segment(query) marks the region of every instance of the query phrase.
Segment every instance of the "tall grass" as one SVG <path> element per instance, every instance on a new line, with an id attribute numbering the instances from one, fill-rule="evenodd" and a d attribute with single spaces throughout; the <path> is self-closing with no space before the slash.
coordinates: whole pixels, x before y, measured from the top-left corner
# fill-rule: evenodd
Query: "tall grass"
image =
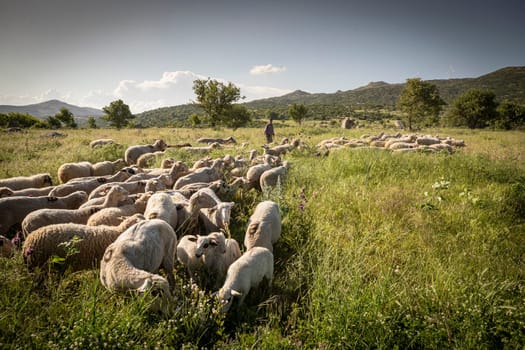
<path id="1" fill-rule="evenodd" d="M 292 164 L 287 180 L 271 193 L 239 192 L 230 198 L 236 202 L 232 215 L 231 235 L 242 243 L 247 220 L 258 201 L 270 198 L 278 203 L 283 217 L 283 234 L 275 249 L 275 277 L 271 290 L 252 294 L 241 309 L 223 319 L 208 294 L 187 285 L 184 269 L 178 266 L 176 313 L 168 318 L 148 312 L 148 300 L 134 295 L 112 294 L 101 287 L 96 270 L 58 275 L 50 272 L 43 284 L 37 284 L 25 268 L 20 253 L 10 259 L 0 258 L 0 348 L 191 348 L 195 347 L 236 348 L 459 348 L 464 349 L 521 348 L 525 342 L 525 164 L 524 159 L 525 134 L 517 132 L 468 131 L 459 129 L 433 130 L 427 132 L 465 139 L 467 146 L 453 154 L 395 154 L 369 149 L 337 151 L 325 157 L 316 157 L 313 146 L 322 139 L 334 136 L 358 137 L 379 130 L 349 130 L 312 128 L 307 125 L 300 129 L 279 125 L 280 136 L 301 136 L 313 148 L 286 155 Z M 0 141 L 0 177 L 48 171 L 54 176 L 59 165 L 67 161 L 89 160 L 93 162 L 121 157 L 127 145 L 152 142 L 156 138 L 164 138 L 168 143 L 191 142 L 202 136 L 229 136 L 225 131 L 147 129 L 122 131 L 104 130 L 71 131 L 66 139 L 41 138 L 38 132 L 3 137 Z M 240 142 L 250 142 L 249 147 L 215 151 L 213 155 L 246 153 L 250 147 L 259 148 L 264 140 L 259 130 L 241 129 L 232 134 Z M 100 137 L 112 137 L 120 144 L 93 151 L 88 148 L 89 141 Z M 195 159 L 179 150 L 169 150 L 168 155 L 191 163 Z"/>

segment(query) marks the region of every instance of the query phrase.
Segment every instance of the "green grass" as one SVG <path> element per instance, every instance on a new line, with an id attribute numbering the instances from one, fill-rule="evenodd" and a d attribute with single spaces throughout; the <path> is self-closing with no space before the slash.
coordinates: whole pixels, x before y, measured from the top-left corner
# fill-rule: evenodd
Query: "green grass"
<path id="1" fill-rule="evenodd" d="M 184 269 L 177 267 L 176 313 L 168 318 L 149 312 L 147 298 L 109 293 L 99 283 L 97 270 L 60 275 L 49 273 L 42 284 L 37 284 L 25 268 L 20 253 L 10 259 L 0 258 L 0 348 L 199 348 L 339 348 L 467 349 L 522 348 L 525 340 L 525 135 L 521 132 L 502 132 L 441 129 L 424 132 L 464 139 L 468 146 L 453 154 L 400 154 L 364 149 L 333 151 L 326 157 L 314 157 L 312 150 L 296 151 L 286 157 L 293 163 L 287 181 L 272 193 L 239 192 L 232 199 L 237 203 L 232 212 L 231 235 L 242 243 L 247 220 L 258 201 L 268 198 L 278 202 L 283 216 L 283 234 L 275 249 L 275 278 L 271 290 L 254 293 L 239 310 L 223 319 L 207 294 L 190 288 L 185 281 Z M 127 145 L 150 142 L 162 136 L 168 143 L 191 142 L 202 136 L 234 136 L 239 142 L 250 142 L 247 147 L 215 151 L 213 155 L 247 153 L 250 148 L 259 149 L 264 140 L 259 129 L 242 129 L 235 131 L 146 129 L 142 130 L 96 130 L 71 131 L 66 139 L 41 138 L 42 130 L 20 135 L 7 135 L 0 140 L 0 177 L 49 172 L 56 178 L 56 170 L 63 162 L 85 160 L 93 162 L 121 157 Z M 311 147 L 324 138 L 336 136 L 357 137 L 382 130 L 348 130 L 315 128 L 308 124 L 299 128 L 282 124 L 277 127 L 278 138 L 300 135 Z M 94 151 L 89 149 L 89 140 L 112 136 L 119 144 Z M 190 163 L 196 159 L 171 149 L 167 154 Z"/>

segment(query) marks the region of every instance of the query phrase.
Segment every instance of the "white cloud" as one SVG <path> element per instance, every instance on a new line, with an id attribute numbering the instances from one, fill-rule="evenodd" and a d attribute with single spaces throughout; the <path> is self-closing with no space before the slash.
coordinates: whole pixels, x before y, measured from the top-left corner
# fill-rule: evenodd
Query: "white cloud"
<path id="1" fill-rule="evenodd" d="M 207 79 L 208 77 L 188 71 L 176 71 L 172 72 L 164 72 L 158 80 L 146 80 L 142 81 L 130 80 L 121 80 L 113 91 L 101 90 L 91 90 L 84 97 L 74 98 L 68 93 L 62 93 L 56 90 L 49 90 L 37 96 L 28 96 L 0 95 L 0 104 L 21 105 L 33 104 L 56 98 L 65 102 L 85 107 L 91 107 L 101 109 L 117 99 L 121 99 L 128 105 L 133 113 L 140 113 L 144 111 L 170 106 L 185 104 L 195 100 L 195 95 L 193 89 L 193 81 L 197 79 Z M 282 95 L 291 92 L 291 90 L 261 86 L 251 86 L 235 82 L 231 82 L 241 89 L 241 95 L 247 97 L 242 102 Z M 213 77 L 211 78 L 224 83 L 229 81 L 219 78 Z"/>
<path id="2" fill-rule="evenodd" d="M 36 96 L 22 95 L 0 95 L 0 104 L 9 105 L 24 105 L 35 104 L 53 99 L 57 99 L 65 102 L 69 102 L 71 98 L 71 94 L 61 92 L 55 89 L 50 89 Z"/>
<path id="3" fill-rule="evenodd" d="M 287 70 L 287 68 L 283 66 L 278 67 L 271 64 L 267 64 L 265 65 L 257 65 L 253 67 L 250 71 L 251 76 L 252 75 L 256 75 L 271 74 L 283 72 Z"/>

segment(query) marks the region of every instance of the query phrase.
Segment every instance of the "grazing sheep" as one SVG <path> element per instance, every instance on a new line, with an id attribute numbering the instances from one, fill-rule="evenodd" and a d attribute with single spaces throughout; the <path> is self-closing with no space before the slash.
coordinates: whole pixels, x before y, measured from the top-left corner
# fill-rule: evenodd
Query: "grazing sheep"
<path id="1" fill-rule="evenodd" d="M 153 194 L 148 201 L 144 214 L 147 220 L 154 219 L 159 219 L 163 220 L 169 224 L 175 229 L 177 226 L 177 208 L 175 204 L 169 194 L 163 192 L 159 192 Z"/>
<path id="2" fill-rule="evenodd" d="M 172 298 L 170 290 L 176 284 L 173 272 L 177 243 L 177 237 L 172 227 L 162 220 L 155 219 L 141 222 L 127 230 L 115 240 L 112 244 L 107 247 L 100 264 L 100 279 L 105 288 L 114 291 L 137 291 L 141 293 L 151 291 L 154 296 L 158 291 L 161 295 L 160 305 L 156 304 L 153 306 L 165 312 Z M 157 271 L 162 267 L 166 274 L 167 280 L 160 276 Z"/>
<path id="3" fill-rule="evenodd" d="M 90 142 L 90 146 L 91 148 L 95 148 L 103 146 L 110 144 L 114 144 L 114 140 L 112 139 L 98 139 Z"/>
<path id="4" fill-rule="evenodd" d="M 123 182 L 116 182 L 106 183 L 99 186 L 92 191 L 89 195 L 89 200 L 106 196 L 111 187 L 117 185 L 122 187 L 127 190 L 129 194 L 137 194 L 144 193 L 147 182 L 145 181 L 134 181 L 130 182 L 127 181 Z"/>
<path id="5" fill-rule="evenodd" d="M 165 151 L 156 151 L 158 152 L 145 153 L 138 157 L 136 164 L 140 167 L 143 168 L 147 168 L 151 162 L 155 160 L 159 157 L 165 155 Z"/>
<path id="6" fill-rule="evenodd" d="M 174 183 L 173 189 L 178 189 L 188 184 L 199 182 L 210 182 L 218 180 L 221 178 L 222 162 L 223 164 L 222 158 L 214 161 L 211 167 L 206 167 L 200 168 L 189 174 L 181 177 Z"/>
<path id="7" fill-rule="evenodd" d="M 0 236 L 0 257 L 10 257 L 14 254 L 15 250 L 15 246 L 12 242 L 12 241 L 5 237 L 1 235 Z"/>
<path id="8" fill-rule="evenodd" d="M 23 252 L 24 260 L 29 270 L 32 271 L 38 267 L 45 269 L 51 257 L 58 256 L 65 259 L 64 266 L 70 267 L 75 271 L 79 270 L 90 269 L 97 265 L 102 258 L 107 247 L 124 231 L 133 225 L 144 219 L 143 215 L 137 214 L 122 222 L 119 226 L 114 227 L 110 226 L 91 226 L 69 223 L 58 224 L 43 227 L 30 234 L 24 242 L 23 247 Z M 79 253 L 68 256 L 66 251 L 62 245 L 73 240 L 76 235 L 79 240 L 76 244 Z"/>
<path id="9" fill-rule="evenodd" d="M 268 282 L 268 285 L 271 285 L 274 269 L 274 258 L 271 251 L 262 247 L 256 247 L 246 252 L 229 266 L 225 282 L 217 294 L 219 300 L 222 304 L 222 312 L 226 313 L 231 307 L 235 297 L 239 297 L 239 301 L 238 305 L 241 305 L 252 288 L 257 287 L 265 278 Z"/>
<path id="10" fill-rule="evenodd" d="M 232 143 L 230 144 L 235 144 L 237 143 L 235 139 L 231 136 L 229 137 L 224 139 L 220 138 L 200 138 L 196 141 L 199 143 L 204 143 L 208 144 L 216 142 L 216 143 L 223 144 L 227 144 Z"/>
<path id="11" fill-rule="evenodd" d="M 59 178 L 60 183 L 66 183 L 70 180 L 76 178 L 81 178 L 86 177 L 93 176 L 93 166 L 90 162 L 84 161 L 83 162 L 71 163 L 65 163 L 61 165 L 58 169 L 57 174 L 58 180 Z"/>
<path id="12" fill-rule="evenodd" d="M 55 186 L 46 186 L 48 187 L 36 188 L 28 188 L 20 190 L 13 191 L 7 187 L 0 187 L 0 198 L 6 197 L 25 196 L 37 197 L 40 196 L 47 196 L 54 187 Z"/>
<path id="13" fill-rule="evenodd" d="M 200 209 L 199 218 L 203 225 L 204 232 L 208 233 L 223 230 L 228 230 L 229 223 L 231 214 L 231 210 L 234 205 L 234 202 L 221 202 L 216 205 L 210 208 L 204 208 Z"/>
<path id="14" fill-rule="evenodd" d="M 124 168 L 118 172 L 114 175 L 109 177 L 90 177 L 79 179 L 80 178 L 71 179 L 68 183 L 59 185 L 54 188 L 50 193 L 50 196 L 55 196 L 60 197 L 65 196 L 73 192 L 78 191 L 85 191 L 88 195 L 94 190 L 102 184 L 110 183 L 115 182 L 119 182 L 123 181 L 136 172 L 131 168 Z"/>
<path id="15" fill-rule="evenodd" d="M 156 192 L 160 191 L 165 190 L 168 188 L 168 184 L 169 184 L 173 185 L 168 175 L 161 175 L 156 178 L 153 178 L 146 181 L 146 185 L 145 190 L 147 192 Z"/>
<path id="16" fill-rule="evenodd" d="M 213 142 L 208 145 L 209 146 L 198 147 L 192 146 L 179 148 L 182 150 L 193 153 L 194 154 L 202 153 L 206 153 L 211 151 L 215 149 L 222 148 L 221 144 L 217 142 Z"/>
<path id="17" fill-rule="evenodd" d="M 271 166 L 268 161 L 268 157 L 265 157 L 265 163 L 261 164 L 254 165 L 249 168 L 246 174 L 246 183 L 245 188 L 249 190 L 249 189 L 254 188 L 259 188 L 260 186 L 260 178 L 262 174 L 266 171 L 271 169 Z"/>
<path id="18" fill-rule="evenodd" d="M 276 167 L 266 171 L 261 174 L 260 179 L 260 186 L 262 191 L 268 190 L 276 186 L 279 181 L 282 184 L 285 176 L 288 171 L 289 166 L 289 162 L 285 161 L 282 166 Z"/>
<path id="19" fill-rule="evenodd" d="M 87 222 L 88 227 L 89 226 L 105 225 L 110 226 L 117 226 L 124 220 L 129 216 L 136 214 L 144 214 L 146 207 L 148 201 L 152 194 L 148 192 L 140 195 L 133 204 L 129 204 L 121 206 L 104 208 L 90 216 Z"/>
<path id="20" fill-rule="evenodd" d="M 125 159 L 120 158 L 114 161 L 106 161 L 98 162 L 92 165 L 93 172 L 92 176 L 98 176 L 113 175 L 119 170 L 127 166 L 124 160 Z"/>
<path id="21" fill-rule="evenodd" d="M 90 216 L 94 213 L 102 209 L 109 207 L 115 207 L 121 201 L 127 199 L 128 193 L 126 190 L 119 186 L 114 186 L 109 192 L 102 204 L 83 208 L 84 209 L 40 209 L 29 213 L 24 219 L 21 224 L 23 233 L 25 237 L 38 228 L 54 224 L 69 223 L 86 224 Z"/>
<path id="22" fill-rule="evenodd" d="M 154 144 L 148 145 L 139 145 L 131 146 L 126 149 L 124 158 L 127 164 L 130 165 L 136 164 L 139 157 L 143 154 L 148 153 L 152 153 L 158 151 L 164 151 L 168 147 L 166 143 L 161 139 L 159 140 L 155 140 Z"/>
<path id="23" fill-rule="evenodd" d="M 198 191 L 193 194 L 187 202 L 186 204 L 183 199 L 182 205 L 180 209 L 177 214 L 178 218 L 178 223 L 177 232 L 181 232 L 181 236 L 187 233 L 193 233 L 197 230 L 198 226 L 198 221 L 200 214 L 201 216 L 200 209 L 207 208 L 215 206 L 216 204 L 215 198 L 210 197 L 206 192 Z"/>
<path id="24" fill-rule="evenodd" d="M 275 156 L 280 156 L 285 154 L 295 148 L 293 144 L 286 144 L 282 145 L 278 145 L 271 148 L 270 148 L 266 145 L 263 146 L 264 150 L 264 153 L 267 154 Z"/>
<path id="25" fill-rule="evenodd" d="M 4 179 L 0 179 L 0 187 L 7 187 L 13 191 L 25 189 L 30 188 L 40 188 L 49 186 L 53 186 L 51 177 L 49 173 L 43 173 L 30 176 L 21 176 L 8 178 Z"/>
<path id="26" fill-rule="evenodd" d="M 204 158 L 197 160 L 189 170 L 191 171 L 189 172 L 195 172 L 197 169 L 205 167 L 211 167 L 213 163 L 213 159 L 212 159 L 208 157 Z"/>
<path id="27" fill-rule="evenodd" d="M 226 188 L 227 184 L 224 180 L 218 180 L 211 182 L 200 182 L 192 183 L 185 185 L 179 189 L 176 190 L 187 198 L 191 197 L 195 193 L 199 190 L 203 188 L 209 188 L 217 193 Z"/>
<path id="28" fill-rule="evenodd" d="M 226 239 L 222 232 L 213 232 L 205 236 L 197 235 L 189 235 L 182 238 L 177 247 L 177 254 L 178 260 L 186 266 L 191 277 L 196 279 L 198 285 L 213 290 L 217 290 L 224 282 L 228 267 L 237 259 L 241 256 L 239 246 L 234 239 Z"/>
<path id="29" fill-rule="evenodd" d="M 275 202 L 269 201 L 263 201 L 257 205 L 253 213 L 249 219 L 245 236 L 244 243 L 248 251 L 254 247 L 264 247 L 273 252 L 273 244 L 280 238 L 281 232 L 281 218 L 278 206 Z"/>
<path id="30" fill-rule="evenodd" d="M 13 226 L 21 223 L 28 214 L 36 210 L 45 208 L 66 209 L 77 209 L 81 204 L 87 200 L 87 194 L 82 191 L 77 191 L 67 196 L 58 198 L 50 196 L 32 197 L 9 197 L 0 199 L 0 235 L 5 234 Z"/>

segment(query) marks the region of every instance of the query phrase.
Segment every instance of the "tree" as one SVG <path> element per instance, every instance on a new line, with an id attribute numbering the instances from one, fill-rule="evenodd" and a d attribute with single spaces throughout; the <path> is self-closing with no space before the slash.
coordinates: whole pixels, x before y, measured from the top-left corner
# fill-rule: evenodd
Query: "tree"
<path id="1" fill-rule="evenodd" d="M 200 79 L 193 82 L 193 89 L 197 97 L 197 103 L 206 113 L 211 126 L 213 127 L 225 124 L 226 113 L 233 103 L 237 101 L 241 98 L 240 89 L 230 82 L 226 85 L 220 82 L 208 78 L 207 80 Z"/>
<path id="2" fill-rule="evenodd" d="M 87 124 L 88 128 L 95 129 L 99 128 L 97 127 L 95 118 L 91 116 L 87 120 Z"/>
<path id="3" fill-rule="evenodd" d="M 67 127 L 73 128 L 77 128 L 77 125 L 74 119 L 74 116 L 72 112 L 67 109 L 68 108 L 62 107 L 64 108 L 61 108 L 59 113 L 55 114 L 55 118 L 57 119 Z"/>
<path id="4" fill-rule="evenodd" d="M 289 107 L 288 112 L 289 115 L 296 123 L 301 124 L 302 120 L 307 116 L 308 112 L 308 110 L 304 104 L 294 104 Z"/>
<path id="5" fill-rule="evenodd" d="M 188 117 L 188 119 L 193 127 L 196 127 L 200 125 L 201 123 L 201 119 L 198 114 L 194 113 Z"/>
<path id="6" fill-rule="evenodd" d="M 447 123 L 451 126 L 466 126 L 471 129 L 478 128 L 484 128 L 497 117 L 497 103 L 495 100 L 495 94 L 490 91 L 478 89 L 472 89 L 460 95 L 453 101 L 452 105 L 447 114 Z"/>
<path id="7" fill-rule="evenodd" d="M 224 115 L 223 121 L 225 126 L 231 128 L 235 130 L 240 127 L 245 126 L 252 119 L 250 111 L 246 107 L 239 105 L 233 105 L 225 110 Z"/>
<path id="8" fill-rule="evenodd" d="M 504 100 L 498 105 L 497 110 L 497 119 L 494 124 L 494 127 L 507 130 L 521 128 L 519 127 L 525 126 L 525 108 L 524 106 L 508 100 Z"/>
<path id="9" fill-rule="evenodd" d="M 411 130 L 414 124 L 425 122 L 430 125 L 437 123 L 439 115 L 445 102 L 441 98 L 437 86 L 431 83 L 423 81 L 419 78 L 407 79 L 405 86 L 400 95 L 398 102 L 398 106 L 405 115 L 405 120 L 409 130 Z"/>
<path id="10" fill-rule="evenodd" d="M 108 122 L 110 126 L 113 126 L 119 129 L 128 125 L 130 120 L 134 118 L 130 111 L 129 106 L 125 104 L 121 99 L 109 103 L 111 104 L 102 108 L 105 114 L 102 118 Z"/>
<path id="11" fill-rule="evenodd" d="M 46 118 L 46 122 L 49 128 L 54 129 L 56 129 L 61 128 L 62 124 L 60 120 L 55 116 L 50 116 Z"/>

